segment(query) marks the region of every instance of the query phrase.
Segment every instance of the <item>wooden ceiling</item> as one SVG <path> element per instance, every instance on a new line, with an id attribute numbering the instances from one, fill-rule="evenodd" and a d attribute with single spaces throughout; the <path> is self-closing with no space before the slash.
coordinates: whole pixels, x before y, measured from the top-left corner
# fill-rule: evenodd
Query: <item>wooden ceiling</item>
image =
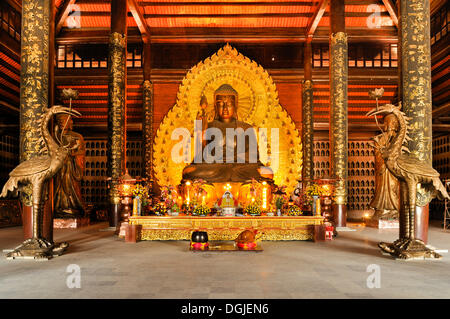
<path id="1" fill-rule="evenodd" d="M 166 0 L 149 1 L 128 0 L 130 10 L 127 22 L 131 35 L 136 28 L 153 42 L 180 42 L 216 40 L 235 40 L 246 42 L 252 39 L 256 41 L 297 41 L 305 38 L 305 34 L 317 32 L 317 37 L 327 40 L 329 25 L 329 8 L 328 1 L 284 0 L 277 1 L 259 0 L 222 0 L 204 1 Z M 57 41 L 62 42 L 75 37 L 100 41 L 99 35 L 104 31 L 104 41 L 110 26 L 110 0 L 56 0 L 58 11 Z M 346 0 L 346 25 L 349 36 L 370 39 L 379 38 L 395 40 L 397 19 L 391 0 L 378 1 L 374 0 Z M 367 22 L 375 7 L 379 11 L 381 24 L 378 28 L 368 28 Z M 79 23 L 74 27 L 74 19 Z"/>
<path id="2" fill-rule="evenodd" d="M 278 1 L 260 0 L 208 0 L 204 1 L 168 0 L 128 0 L 129 7 L 128 20 L 128 43 L 140 43 L 150 41 L 154 46 L 222 44 L 228 42 L 244 46 L 257 45 L 297 44 L 305 41 L 308 36 L 313 35 L 313 42 L 328 42 L 329 24 L 329 1 L 282 0 Z M 107 43 L 110 30 L 110 0 L 55 0 L 56 8 L 56 44 Z M 397 19 L 394 0 L 346 0 L 346 26 L 350 42 L 374 42 L 397 43 Z M 66 87 L 73 87 L 81 91 L 76 106 L 84 115 L 82 122 L 75 123 L 85 128 L 98 126 L 104 129 L 106 125 L 107 95 L 107 75 L 105 70 L 68 70 L 57 70 L 56 75 L 57 90 Z M 374 101 L 368 98 L 367 91 L 383 85 L 386 90 L 382 104 L 395 100 L 397 75 L 396 68 L 375 70 L 371 69 L 364 72 L 355 72 L 350 69 L 349 78 L 349 115 L 350 129 L 354 127 L 366 129 L 364 113 L 374 106 Z M 19 85 L 19 66 L 17 56 L 11 63 L 5 55 L 1 67 L 0 89 L 3 96 L 8 98 L 8 106 L 18 111 Z M 328 121 L 329 99 L 328 68 L 320 68 L 315 71 L 314 79 L 316 83 L 314 116 L 318 129 L 326 129 L 325 125 Z M 129 70 L 127 100 L 130 129 L 139 129 L 141 121 L 141 96 L 142 70 Z M 170 78 L 171 83 L 180 82 L 187 69 L 175 70 L 152 70 L 152 79 Z M 367 27 L 367 22 L 374 4 L 380 12 L 381 26 L 375 29 Z M 269 66 L 268 70 L 277 83 L 285 81 L 284 71 Z M 301 66 L 296 65 L 287 78 L 292 78 L 294 82 L 300 83 L 302 78 Z M 432 11 L 436 6 L 441 0 L 432 0 Z M 20 7 L 20 0 L 6 0 L 14 2 Z M 192 62 L 191 66 L 197 63 L 200 59 Z"/>

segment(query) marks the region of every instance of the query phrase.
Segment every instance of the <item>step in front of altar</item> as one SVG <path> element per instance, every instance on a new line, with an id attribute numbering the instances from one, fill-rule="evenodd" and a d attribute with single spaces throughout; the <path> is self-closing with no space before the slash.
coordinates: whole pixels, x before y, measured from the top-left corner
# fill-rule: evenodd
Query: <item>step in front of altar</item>
<path id="1" fill-rule="evenodd" d="M 234 240 L 243 230 L 250 229 L 256 229 L 263 233 L 261 240 L 314 240 L 314 228 L 318 225 L 323 225 L 323 217 L 319 216 L 304 216 L 292 217 L 288 216 L 276 217 L 269 217 L 265 216 L 257 217 L 203 217 L 181 216 L 177 217 L 169 216 L 131 216 L 129 220 L 130 225 L 141 225 L 142 228 L 140 236 L 141 240 L 190 240 L 192 232 L 195 230 L 207 231 L 209 240 Z"/>

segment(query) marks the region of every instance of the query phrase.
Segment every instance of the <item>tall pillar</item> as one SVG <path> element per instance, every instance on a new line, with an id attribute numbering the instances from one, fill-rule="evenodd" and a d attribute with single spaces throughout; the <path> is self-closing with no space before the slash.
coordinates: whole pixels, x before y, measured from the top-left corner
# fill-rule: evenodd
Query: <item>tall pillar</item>
<path id="1" fill-rule="evenodd" d="M 20 95 L 20 162 L 28 160 L 36 156 L 42 155 L 43 150 L 39 141 L 41 134 L 37 122 L 44 113 L 49 104 L 49 69 L 52 65 L 49 61 L 51 32 L 52 12 L 55 4 L 50 0 L 22 0 L 21 58 Z M 31 205 L 31 185 L 21 192 L 21 196 L 24 237 L 32 238 L 32 226 L 35 216 Z M 51 242 L 53 241 L 53 231 L 51 206 L 46 204 L 42 218 L 39 223 L 43 224 L 41 236 Z M 51 204 L 51 200 L 46 202 Z"/>
<path id="2" fill-rule="evenodd" d="M 401 46 L 402 90 L 403 91 L 402 108 L 406 115 L 411 118 L 410 122 L 410 128 L 408 132 L 411 139 L 408 143 L 408 147 L 412 155 L 420 160 L 424 161 L 431 165 L 432 163 L 432 106 L 431 83 L 431 60 L 430 37 L 430 0 L 400 0 L 400 17 Z M 427 243 L 428 221 L 428 205 L 423 205 L 428 203 L 431 197 L 430 193 L 422 190 L 418 198 L 415 221 L 416 227 L 416 237 Z"/>
<path id="3" fill-rule="evenodd" d="M 314 132 L 313 121 L 313 93 L 312 70 L 312 59 L 311 38 L 308 38 L 305 43 L 304 52 L 304 79 L 302 89 L 302 138 L 303 148 L 302 179 L 307 181 L 314 179 L 313 154 L 313 136 Z"/>
<path id="4" fill-rule="evenodd" d="M 111 32 L 109 40 L 108 59 L 108 160 L 108 176 L 111 178 L 109 187 L 110 219 L 110 226 L 117 227 L 119 223 L 120 209 L 120 177 L 124 174 L 125 166 L 126 128 L 125 124 L 126 108 L 126 76 L 127 18 L 127 0 L 111 0 Z"/>
<path id="5" fill-rule="evenodd" d="M 335 193 L 333 207 L 333 214 L 336 227 L 346 227 L 347 184 L 348 170 L 347 160 L 348 158 L 348 116 L 347 105 L 348 67 L 348 56 L 347 35 L 345 32 L 345 0 L 330 0 L 330 39 L 329 43 L 330 49 L 330 112 L 329 132 L 330 148 L 330 159 L 332 176 L 337 179 L 335 186 Z"/>
<path id="6" fill-rule="evenodd" d="M 144 148 L 144 164 L 145 170 L 144 175 L 147 180 L 147 184 L 151 189 L 153 185 L 153 110 L 153 85 L 150 79 L 151 61 L 151 56 L 150 43 L 147 41 L 144 45 L 144 64 L 143 62 L 144 70 L 143 95 L 143 126 Z"/>

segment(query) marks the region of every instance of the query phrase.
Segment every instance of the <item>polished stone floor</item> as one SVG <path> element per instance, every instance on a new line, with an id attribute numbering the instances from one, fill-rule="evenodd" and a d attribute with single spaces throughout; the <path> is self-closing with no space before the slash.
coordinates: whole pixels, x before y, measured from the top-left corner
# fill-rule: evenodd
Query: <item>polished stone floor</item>
<path id="1" fill-rule="evenodd" d="M 378 241 L 392 241 L 397 238 L 398 230 L 379 230 L 358 225 L 350 225 L 357 231 L 341 232 L 335 240 L 321 243 L 295 241 L 285 242 L 262 242 L 264 252 L 189 252 L 187 241 L 173 241 L 126 243 L 108 231 L 101 231 L 108 225 L 97 224 L 77 230 L 55 230 L 55 241 L 68 241 L 70 246 L 66 254 L 48 261 L 18 260 L 8 260 L 0 257 L 0 298 L 450 298 L 450 255 L 444 252 L 442 260 L 428 261 L 400 261 L 381 254 L 376 245 Z M 0 229 L 0 250 L 13 248 L 21 242 L 22 229 L 18 227 Z M 440 249 L 448 249 L 450 245 L 450 231 L 443 231 L 437 224 L 430 227 L 429 243 Z M 68 288 L 67 281 L 73 282 L 73 273 L 67 272 L 68 266 L 74 264 L 79 265 L 81 288 Z M 367 278 L 375 273 L 366 272 L 369 265 L 380 270 L 380 288 L 368 288 Z"/>

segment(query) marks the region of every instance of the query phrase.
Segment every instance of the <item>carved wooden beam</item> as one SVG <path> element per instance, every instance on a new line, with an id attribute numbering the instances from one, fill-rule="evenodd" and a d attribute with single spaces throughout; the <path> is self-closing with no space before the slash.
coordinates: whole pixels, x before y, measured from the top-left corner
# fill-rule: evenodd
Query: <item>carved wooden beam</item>
<path id="1" fill-rule="evenodd" d="M 139 29 L 142 36 L 142 39 L 144 43 L 145 43 L 149 42 L 150 34 L 150 32 L 147 24 L 141 11 L 140 10 L 138 5 L 135 0 L 128 0 L 128 6 Z"/>
<path id="2" fill-rule="evenodd" d="M 437 118 L 441 115 L 448 114 L 450 113 L 450 102 L 447 102 L 447 103 L 432 110 L 432 115 L 433 119 Z"/>
<path id="3" fill-rule="evenodd" d="M 383 3 L 387 10 L 396 27 L 398 27 L 398 16 L 396 11 L 396 7 L 393 3 L 392 0 L 383 0 Z"/>
<path id="4" fill-rule="evenodd" d="M 58 13 L 56 17 L 55 35 L 59 33 L 65 21 L 69 14 L 73 4 L 77 1 L 75 0 L 65 0 Z"/>
<path id="5" fill-rule="evenodd" d="M 306 36 L 308 37 L 312 37 L 323 15 L 328 4 L 329 0 L 321 0 L 317 6 L 315 11 L 311 19 L 308 24 L 308 25 L 306 29 Z"/>

